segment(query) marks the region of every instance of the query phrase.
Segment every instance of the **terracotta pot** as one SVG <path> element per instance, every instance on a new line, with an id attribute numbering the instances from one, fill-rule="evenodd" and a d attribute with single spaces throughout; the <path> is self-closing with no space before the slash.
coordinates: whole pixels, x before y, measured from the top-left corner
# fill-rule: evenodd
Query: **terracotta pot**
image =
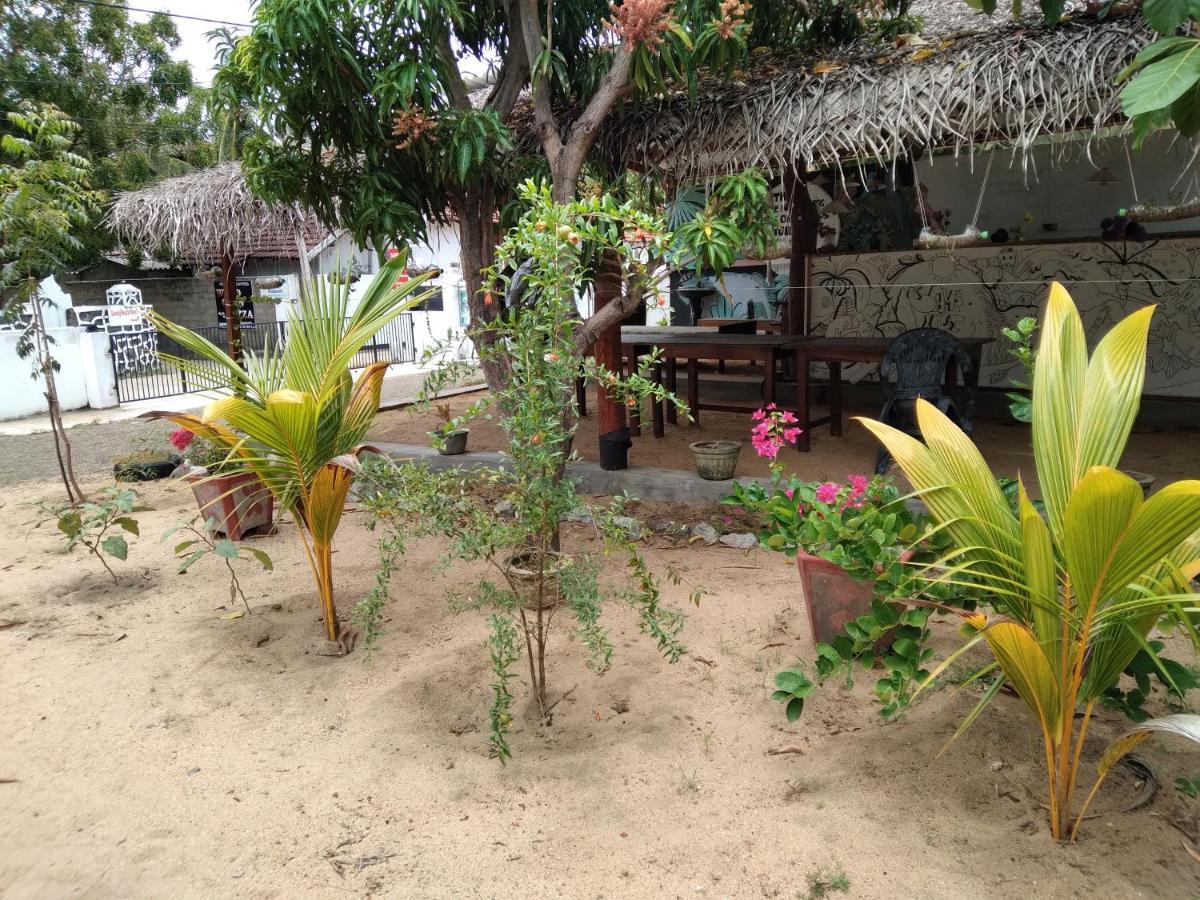
<path id="1" fill-rule="evenodd" d="M 871 612 L 871 603 L 874 595 L 872 582 L 855 579 L 839 566 L 822 558 L 810 555 L 800 549 L 796 557 L 804 602 L 814 643 L 830 643 L 841 632 L 846 623 Z"/>
<path id="2" fill-rule="evenodd" d="M 728 480 L 732 478 L 736 470 L 738 458 L 742 445 L 741 441 L 715 440 L 690 443 L 689 448 L 694 456 L 698 473 L 704 480 Z"/>
<path id="3" fill-rule="evenodd" d="M 215 519 L 217 531 L 236 541 L 254 528 L 265 528 L 269 530 L 273 523 L 273 496 L 256 474 L 247 472 L 219 476 L 197 475 L 186 475 L 204 520 Z"/>

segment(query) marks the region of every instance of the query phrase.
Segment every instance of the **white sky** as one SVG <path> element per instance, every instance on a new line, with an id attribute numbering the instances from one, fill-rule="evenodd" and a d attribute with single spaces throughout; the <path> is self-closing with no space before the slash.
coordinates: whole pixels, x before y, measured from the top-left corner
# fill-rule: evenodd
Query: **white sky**
<path id="1" fill-rule="evenodd" d="M 238 23 L 250 24 L 252 16 L 252 0 L 125 0 L 129 5 L 171 13 L 189 15 Z M 193 76 L 198 83 L 206 85 L 211 82 L 214 63 L 214 48 L 205 36 L 207 32 L 219 27 L 215 24 L 174 19 L 182 42 L 173 55 L 178 58 L 187 60 L 192 65 Z M 148 17 L 141 13 L 131 13 L 131 18 L 141 21 Z"/>

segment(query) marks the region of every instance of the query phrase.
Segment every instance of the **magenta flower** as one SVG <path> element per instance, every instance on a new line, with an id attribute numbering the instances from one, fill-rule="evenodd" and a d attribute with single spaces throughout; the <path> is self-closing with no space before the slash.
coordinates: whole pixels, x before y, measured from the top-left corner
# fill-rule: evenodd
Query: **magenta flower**
<path id="1" fill-rule="evenodd" d="M 798 427 L 791 427 L 783 430 L 783 439 L 788 443 L 795 444 L 802 433 L 802 429 Z"/>
<path id="2" fill-rule="evenodd" d="M 827 482 L 820 485 L 817 489 L 815 495 L 815 499 L 822 503 L 832 503 L 836 500 L 840 485 L 831 482 Z"/>
<path id="3" fill-rule="evenodd" d="M 179 428 L 171 432 L 169 439 L 172 445 L 181 452 L 186 450 L 195 438 L 195 434 L 189 430 L 183 428 Z"/>
<path id="4" fill-rule="evenodd" d="M 867 491 L 868 483 L 867 477 L 863 475 L 848 475 L 848 481 L 852 489 L 852 494 L 856 496 L 863 494 Z"/>

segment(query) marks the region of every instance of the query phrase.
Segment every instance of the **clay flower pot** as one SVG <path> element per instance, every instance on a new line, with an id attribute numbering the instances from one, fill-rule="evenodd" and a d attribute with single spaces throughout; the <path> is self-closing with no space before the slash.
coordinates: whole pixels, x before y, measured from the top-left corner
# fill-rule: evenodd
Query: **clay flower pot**
<path id="1" fill-rule="evenodd" d="M 694 456 L 698 473 L 702 479 L 721 481 L 733 478 L 742 445 L 741 441 L 715 440 L 690 443 L 689 448 Z"/>
<path id="2" fill-rule="evenodd" d="M 238 541 L 249 531 L 256 528 L 270 529 L 273 523 L 273 496 L 254 472 L 240 472 L 228 475 L 212 476 L 195 474 L 186 476 L 199 507 L 202 519 L 216 521 L 216 531 L 224 534 L 231 540 Z"/>
<path id="3" fill-rule="evenodd" d="M 796 560 L 800 577 L 802 594 L 814 643 L 829 643 L 841 633 L 846 623 L 871 612 L 871 603 L 874 595 L 872 582 L 855 579 L 839 566 L 824 559 L 799 550 Z"/>

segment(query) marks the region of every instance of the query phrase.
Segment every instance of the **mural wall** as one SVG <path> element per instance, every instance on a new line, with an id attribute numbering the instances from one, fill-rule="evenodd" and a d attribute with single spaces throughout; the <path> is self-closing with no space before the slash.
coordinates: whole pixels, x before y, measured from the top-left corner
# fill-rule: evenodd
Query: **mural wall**
<path id="1" fill-rule="evenodd" d="M 1035 245 L 1020 244 L 942 251 L 910 251 L 827 256 L 814 261 L 814 290 L 808 317 L 813 331 L 837 336 L 860 335 L 891 336 L 912 327 L 933 326 L 966 337 L 999 336 L 1000 329 L 1024 316 L 1039 314 L 1050 281 L 1063 281 L 1079 307 L 1091 342 L 1127 313 L 1147 304 L 1159 305 L 1151 327 L 1146 394 L 1200 398 L 1200 238 L 1180 238 L 1138 243 L 1089 242 Z M 1005 387 L 1017 370 L 1001 339 L 985 347 L 980 384 L 985 387 Z"/>

